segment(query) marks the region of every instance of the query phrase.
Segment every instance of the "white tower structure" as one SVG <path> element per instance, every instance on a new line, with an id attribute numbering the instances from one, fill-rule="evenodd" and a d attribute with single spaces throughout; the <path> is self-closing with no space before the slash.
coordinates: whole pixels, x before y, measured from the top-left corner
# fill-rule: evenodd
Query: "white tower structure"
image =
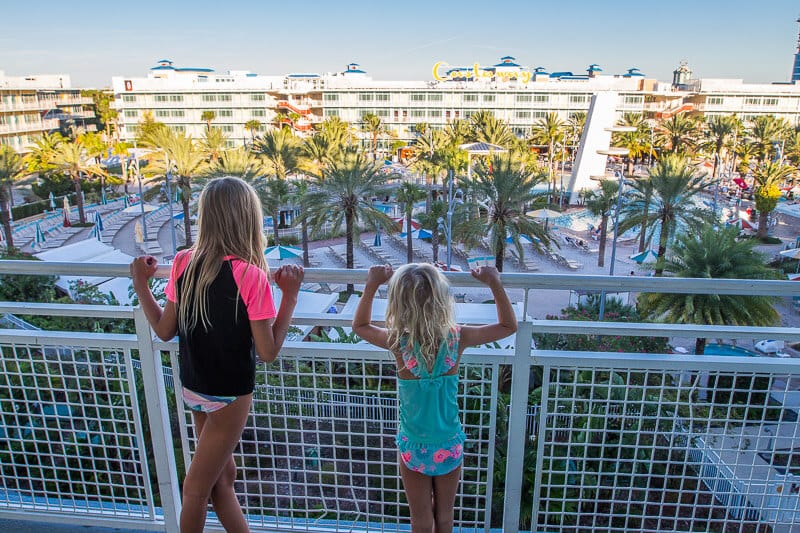
<path id="1" fill-rule="evenodd" d="M 618 93 L 613 91 L 601 91 L 592 95 L 585 126 L 581 138 L 575 164 L 570 177 L 568 188 L 570 195 L 570 204 L 577 204 L 581 190 L 590 190 L 597 187 L 597 183 L 589 178 L 605 174 L 607 156 L 597 152 L 609 149 L 611 138 L 610 128 L 615 124 Z"/>

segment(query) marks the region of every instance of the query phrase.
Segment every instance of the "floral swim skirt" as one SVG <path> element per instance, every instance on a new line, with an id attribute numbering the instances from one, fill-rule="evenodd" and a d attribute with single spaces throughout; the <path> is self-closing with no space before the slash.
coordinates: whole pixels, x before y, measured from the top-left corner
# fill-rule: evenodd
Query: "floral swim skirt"
<path id="1" fill-rule="evenodd" d="M 459 437 L 441 445 L 416 445 L 409 442 L 406 437 L 398 435 L 396 439 L 401 459 L 408 469 L 417 472 L 430 476 L 439 476 L 447 474 L 459 467 L 463 461 L 463 437 Z"/>

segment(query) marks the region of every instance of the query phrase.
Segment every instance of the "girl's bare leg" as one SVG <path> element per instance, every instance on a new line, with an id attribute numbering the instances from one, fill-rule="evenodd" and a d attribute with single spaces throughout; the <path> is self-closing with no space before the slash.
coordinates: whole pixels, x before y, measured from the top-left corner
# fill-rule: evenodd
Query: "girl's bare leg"
<path id="1" fill-rule="evenodd" d="M 433 494 L 433 481 L 435 478 L 408 469 L 401 459 L 399 461 L 399 467 L 407 499 L 410 509 L 412 533 L 432 533 L 434 529 Z"/>
<path id="2" fill-rule="evenodd" d="M 461 471 L 461 465 L 453 471 L 444 475 L 433 477 L 433 489 L 434 511 L 435 529 L 436 533 L 452 533 L 454 520 L 454 505 L 459 483 Z"/>
<path id="3" fill-rule="evenodd" d="M 208 499 L 212 498 L 212 504 L 222 524 L 229 533 L 237 533 L 249 531 L 233 488 L 236 472 L 232 454 L 240 438 L 250 410 L 251 394 L 239 398 L 223 409 L 210 413 L 192 412 L 198 436 L 195 454 L 184 481 L 183 492 L 183 504 L 180 521 L 181 533 L 202 533 L 206 518 Z"/>

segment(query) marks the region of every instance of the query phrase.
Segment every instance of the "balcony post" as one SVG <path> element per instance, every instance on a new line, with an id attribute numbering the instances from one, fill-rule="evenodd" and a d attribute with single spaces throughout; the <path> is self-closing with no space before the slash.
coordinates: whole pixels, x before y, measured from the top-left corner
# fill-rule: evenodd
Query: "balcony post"
<path id="1" fill-rule="evenodd" d="M 503 519 L 503 532 L 518 532 L 520 515 L 524 452 L 526 443 L 525 439 L 531 359 L 532 323 L 520 321 L 516 335 L 515 353 L 512 368 L 512 374 L 509 417 L 508 426 L 509 430 L 507 446 L 507 454 L 505 484 L 505 501 Z"/>
<path id="2" fill-rule="evenodd" d="M 136 307 L 134 311 L 137 338 L 142 370 L 142 377 L 157 479 L 165 525 L 166 533 L 178 533 L 181 502 L 175 457 L 175 446 L 171 430 L 168 403 L 160 354 L 155 352 L 152 339 L 152 331 L 141 307 Z"/>

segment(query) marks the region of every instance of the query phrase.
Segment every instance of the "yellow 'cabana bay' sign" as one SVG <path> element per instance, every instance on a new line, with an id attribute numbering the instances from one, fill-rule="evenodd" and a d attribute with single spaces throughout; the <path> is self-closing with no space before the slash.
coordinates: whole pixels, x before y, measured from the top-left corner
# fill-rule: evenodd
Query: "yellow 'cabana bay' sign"
<path id="1" fill-rule="evenodd" d="M 438 81 L 459 80 L 477 81 L 477 80 L 494 78 L 505 82 L 516 79 L 521 83 L 527 83 L 531 81 L 532 77 L 532 72 L 524 70 L 512 71 L 497 70 L 497 68 L 486 70 L 482 69 L 478 63 L 474 63 L 472 67 L 463 67 L 446 70 L 449 64 L 443 61 L 439 61 L 433 65 L 433 78 Z"/>

